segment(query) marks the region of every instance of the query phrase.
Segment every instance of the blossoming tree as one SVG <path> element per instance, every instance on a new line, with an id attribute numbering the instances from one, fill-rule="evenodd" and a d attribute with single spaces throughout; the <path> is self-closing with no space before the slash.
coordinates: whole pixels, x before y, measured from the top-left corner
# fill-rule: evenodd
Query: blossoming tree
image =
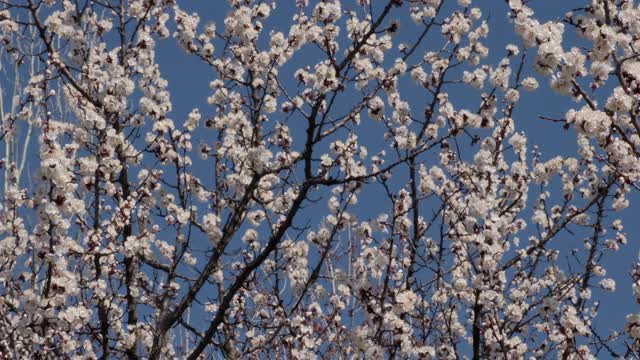
<path id="1" fill-rule="evenodd" d="M 184 10 L 197 2 L 170 0 L 0 0 L 1 125 L 0 296 L 0 354 L 7 359 L 106 359 L 321 358 L 510 359 L 533 358 L 587 359 L 640 357 L 640 312 L 633 308 L 620 315 L 619 328 L 598 326 L 600 304 L 615 303 L 620 296 L 640 296 L 640 264 L 625 264 L 626 277 L 609 277 L 603 262 L 628 243 L 620 217 L 640 183 L 640 8 L 631 0 L 582 0 L 548 22 L 539 20 L 527 1 L 409 0 L 215 1 L 225 18 Z M 157 49 L 162 44 L 173 45 L 201 63 L 211 91 L 192 94 L 189 115 L 176 115 L 169 81 L 162 75 L 181 66 L 159 64 Z M 561 114 L 516 113 L 522 90 L 572 98 Z M 569 154 L 556 154 L 550 143 L 529 147 L 523 123 L 549 123 L 569 140 Z M 489 12 L 520 38 L 504 48 L 489 48 Z"/>

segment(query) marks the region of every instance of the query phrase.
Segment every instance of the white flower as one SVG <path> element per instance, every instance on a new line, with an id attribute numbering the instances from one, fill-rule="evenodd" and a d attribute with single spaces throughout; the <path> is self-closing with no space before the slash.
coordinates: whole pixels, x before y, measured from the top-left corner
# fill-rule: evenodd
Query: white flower
<path id="1" fill-rule="evenodd" d="M 613 93 L 607 100 L 605 107 L 606 109 L 614 112 L 625 113 L 630 111 L 634 103 L 633 98 L 626 94 L 623 88 L 619 87 L 616 87 L 613 92 Z"/>
<path id="2" fill-rule="evenodd" d="M 478 89 L 482 88 L 487 77 L 487 73 L 483 68 L 478 68 L 472 72 L 464 71 L 462 80 L 473 87 Z"/>
<path id="3" fill-rule="evenodd" d="M 514 44 L 508 44 L 506 47 L 507 53 L 508 51 L 509 56 L 515 56 L 519 54 L 519 48 Z"/>
<path id="4" fill-rule="evenodd" d="M 614 292 L 615 290 L 615 286 L 616 284 L 614 280 L 609 278 L 610 279 L 605 279 L 601 280 L 599 284 L 602 289 L 609 292 Z"/>
<path id="5" fill-rule="evenodd" d="M 512 71 L 509 62 L 508 58 L 504 58 L 500 63 L 497 68 L 493 69 L 490 74 L 489 79 L 491 85 L 499 88 L 503 90 L 507 89 L 509 85 L 509 80 Z"/>
<path id="6" fill-rule="evenodd" d="M 608 133 L 611 122 L 610 116 L 603 112 L 597 110 L 593 110 L 586 106 L 579 111 L 571 110 L 566 114 L 567 123 L 575 123 L 575 129 L 580 133 L 582 133 L 588 136 L 603 136 Z"/>
<path id="7" fill-rule="evenodd" d="M 626 316 L 625 331 L 630 335 L 632 339 L 636 340 L 640 340 L 640 315 L 636 314 L 631 314 Z"/>
<path id="8" fill-rule="evenodd" d="M 382 99 L 377 96 L 373 98 L 368 102 L 368 109 L 369 107 L 368 115 L 371 119 L 378 120 L 382 119 L 384 115 L 384 103 Z"/>
<path id="9" fill-rule="evenodd" d="M 256 230 L 254 229 L 247 229 L 241 240 L 245 243 L 252 243 L 258 240 L 258 234 Z"/>
<path id="10" fill-rule="evenodd" d="M 203 216 L 203 227 L 205 231 L 206 231 L 210 241 L 215 244 L 222 236 L 222 232 L 219 226 L 220 218 L 213 213 L 209 213 Z"/>
<path id="11" fill-rule="evenodd" d="M 528 77 L 524 79 L 523 79 L 521 83 L 522 87 L 527 91 L 532 91 L 538 88 L 538 83 L 536 79 L 532 77 Z"/>
<path id="12" fill-rule="evenodd" d="M 406 290 L 396 295 L 396 301 L 400 306 L 403 312 L 411 312 L 414 308 L 416 302 L 418 298 L 416 294 L 409 290 Z"/>

